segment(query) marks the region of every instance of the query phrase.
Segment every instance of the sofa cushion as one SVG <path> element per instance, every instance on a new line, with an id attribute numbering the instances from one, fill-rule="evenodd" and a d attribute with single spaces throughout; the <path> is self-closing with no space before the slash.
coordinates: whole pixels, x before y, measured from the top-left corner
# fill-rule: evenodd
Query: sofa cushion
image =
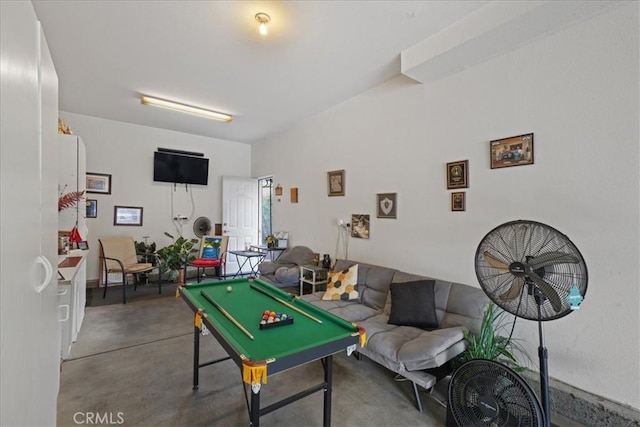
<path id="1" fill-rule="evenodd" d="M 395 269 L 373 265 L 365 263 L 347 260 L 337 260 L 334 269 L 338 271 L 358 263 L 358 289 L 361 301 L 364 305 L 382 311 L 384 307 L 392 280 L 396 271 Z"/>
<path id="2" fill-rule="evenodd" d="M 294 285 L 299 283 L 300 277 L 300 266 L 295 266 L 287 267 L 289 266 L 284 266 L 277 269 L 274 276 L 276 281 L 282 284 L 287 284 Z"/>
<path id="3" fill-rule="evenodd" d="M 329 272 L 328 281 L 326 287 L 326 291 L 322 299 L 325 300 L 353 300 L 358 298 L 358 265 L 356 264 L 344 270 Z"/>
<path id="4" fill-rule="evenodd" d="M 388 323 L 403 326 L 412 326 L 425 329 L 433 329 L 438 327 L 438 321 L 435 310 L 434 295 L 434 280 L 422 280 L 418 281 L 401 283 L 393 283 L 390 288 L 391 296 L 391 310 Z"/>

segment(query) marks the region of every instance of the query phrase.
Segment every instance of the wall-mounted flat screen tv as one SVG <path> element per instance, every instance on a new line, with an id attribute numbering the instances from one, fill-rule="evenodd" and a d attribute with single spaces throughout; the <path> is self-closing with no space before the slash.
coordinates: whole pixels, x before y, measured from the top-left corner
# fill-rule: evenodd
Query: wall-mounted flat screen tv
<path id="1" fill-rule="evenodd" d="M 154 181 L 159 182 L 166 182 L 205 185 L 208 185 L 208 179 L 209 159 L 199 156 L 186 155 L 169 152 L 158 151 L 154 153 Z"/>

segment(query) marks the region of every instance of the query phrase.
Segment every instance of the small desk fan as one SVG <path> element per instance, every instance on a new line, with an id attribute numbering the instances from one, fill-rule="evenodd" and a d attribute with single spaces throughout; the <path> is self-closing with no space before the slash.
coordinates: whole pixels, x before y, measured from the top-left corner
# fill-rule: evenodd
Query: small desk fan
<path id="1" fill-rule="evenodd" d="M 550 426 L 550 414 L 547 354 L 543 337 L 542 322 L 563 317 L 579 307 L 586 293 L 588 280 L 587 267 L 580 252 L 567 236 L 547 225 L 529 220 L 518 220 L 505 223 L 493 229 L 481 240 L 475 255 L 475 271 L 481 287 L 491 300 L 506 311 L 518 317 L 538 321 L 541 401 L 545 417 L 545 426 Z"/>

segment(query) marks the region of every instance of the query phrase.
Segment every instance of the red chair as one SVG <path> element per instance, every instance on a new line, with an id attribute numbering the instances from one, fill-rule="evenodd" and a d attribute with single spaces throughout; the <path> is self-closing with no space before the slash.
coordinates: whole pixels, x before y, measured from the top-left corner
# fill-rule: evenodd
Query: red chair
<path id="1" fill-rule="evenodd" d="M 187 267 L 196 267 L 197 271 L 197 282 L 199 283 L 203 277 L 206 277 L 205 270 L 207 268 L 215 268 L 219 281 L 226 275 L 226 255 L 228 243 L 228 236 L 202 236 L 198 258 L 188 263 Z"/>

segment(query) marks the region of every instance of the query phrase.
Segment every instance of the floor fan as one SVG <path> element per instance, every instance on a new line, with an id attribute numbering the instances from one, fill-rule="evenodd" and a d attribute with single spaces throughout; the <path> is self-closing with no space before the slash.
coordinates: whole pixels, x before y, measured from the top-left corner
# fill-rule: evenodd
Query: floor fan
<path id="1" fill-rule="evenodd" d="M 547 353 L 544 343 L 542 322 L 563 317 L 579 307 L 586 293 L 588 280 L 587 267 L 581 254 L 574 244 L 566 236 L 550 226 L 530 220 L 518 220 L 505 223 L 493 229 L 481 240 L 475 255 L 475 269 L 477 278 L 482 289 L 494 303 L 513 315 L 538 322 L 541 404 L 544 415 L 544 426 L 550 426 L 550 412 Z"/>

